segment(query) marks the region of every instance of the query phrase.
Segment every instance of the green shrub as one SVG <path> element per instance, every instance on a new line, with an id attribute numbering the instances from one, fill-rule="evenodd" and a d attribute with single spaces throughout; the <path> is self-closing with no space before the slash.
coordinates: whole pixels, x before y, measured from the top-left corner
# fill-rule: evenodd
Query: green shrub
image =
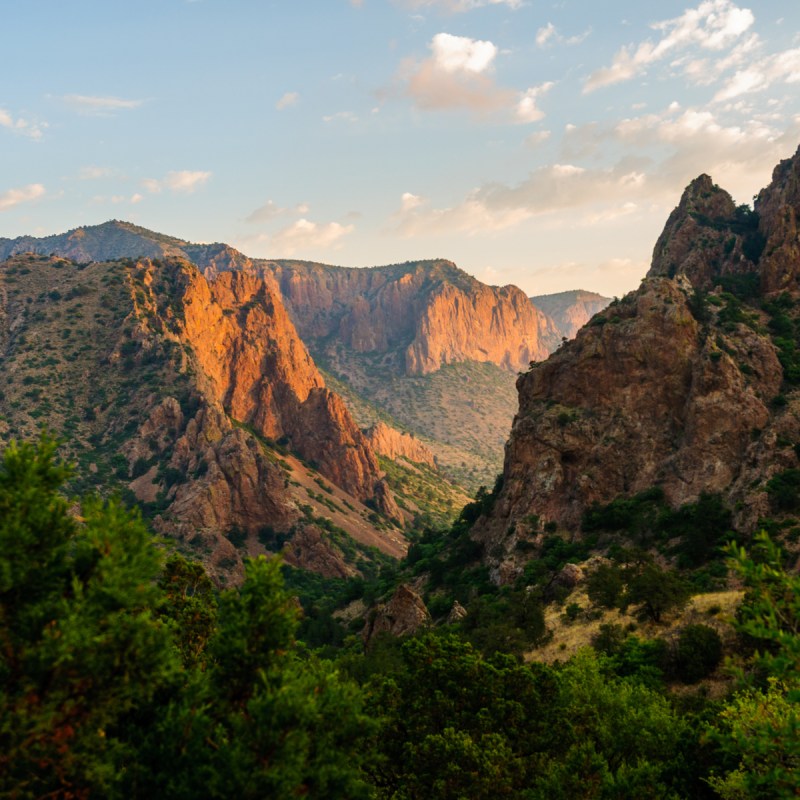
<path id="1" fill-rule="evenodd" d="M 681 631 L 675 653 L 677 675 L 685 683 L 694 683 L 710 675 L 719 664 L 722 657 L 722 642 L 717 632 L 711 627 L 701 624 L 689 625 Z"/>

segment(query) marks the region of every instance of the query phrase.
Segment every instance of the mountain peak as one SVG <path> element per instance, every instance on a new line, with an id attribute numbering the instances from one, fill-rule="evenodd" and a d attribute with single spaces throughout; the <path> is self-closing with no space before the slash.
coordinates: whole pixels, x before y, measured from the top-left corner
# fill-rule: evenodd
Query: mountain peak
<path id="1" fill-rule="evenodd" d="M 686 277 L 695 288 L 709 290 L 719 276 L 730 274 L 741 274 L 755 271 L 759 253 L 754 245 L 753 236 L 757 234 L 758 217 L 746 207 L 737 208 L 730 194 L 715 184 L 709 175 L 701 174 L 686 187 L 678 205 L 670 215 L 663 231 L 656 243 L 647 277 Z"/>

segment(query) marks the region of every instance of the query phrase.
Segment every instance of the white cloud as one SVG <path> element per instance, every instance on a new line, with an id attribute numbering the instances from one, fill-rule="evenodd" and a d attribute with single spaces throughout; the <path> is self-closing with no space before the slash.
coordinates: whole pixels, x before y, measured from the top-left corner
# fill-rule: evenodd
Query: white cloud
<path id="1" fill-rule="evenodd" d="M 763 90 L 778 82 L 793 83 L 800 82 L 800 48 L 795 48 L 765 57 L 736 72 L 714 96 L 716 102 L 727 101 L 742 95 Z"/>
<path id="2" fill-rule="evenodd" d="M 426 202 L 425 198 L 408 192 L 404 192 L 401 198 L 401 213 L 407 213 L 420 206 Z"/>
<path id="3" fill-rule="evenodd" d="M 551 44 L 558 44 L 575 45 L 580 43 L 586 39 L 590 33 L 590 29 L 584 32 L 570 37 L 565 37 L 557 31 L 556 27 L 552 23 L 548 22 L 546 26 L 541 27 L 537 32 L 535 40 L 538 47 L 545 47 Z"/>
<path id="4" fill-rule="evenodd" d="M 21 117 L 14 118 L 9 112 L 0 107 L 0 127 L 6 128 L 20 135 L 36 140 L 40 139 L 43 134 L 43 129 L 47 127 L 47 123 L 35 123 Z"/>
<path id="5" fill-rule="evenodd" d="M 348 111 L 342 111 L 332 114 L 323 116 L 322 118 L 325 123 L 338 122 L 346 122 L 353 123 L 358 122 L 358 116 L 352 112 Z"/>
<path id="6" fill-rule="evenodd" d="M 533 122 L 541 119 L 546 115 L 537 107 L 536 102 L 539 97 L 549 91 L 554 86 L 553 82 L 547 82 L 539 86 L 528 89 L 519 101 L 517 105 L 516 111 L 518 119 L 523 122 Z"/>
<path id="7" fill-rule="evenodd" d="M 419 108 L 433 111 L 465 109 L 479 116 L 500 112 L 518 119 L 517 112 L 534 114 L 535 98 L 526 100 L 526 95 L 497 85 L 491 75 L 498 50 L 492 42 L 440 33 L 433 37 L 429 45 L 432 56 L 420 62 L 408 58 L 401 66 L 400 77 L 405 84 L 405 91 Z"/>
<path id="8" fill-rule="evenodd" d="M 656 43 L 647 40 L 634 47 L 623 47 L 615 56 L 610 66 L 596 71 L 590 75 L 584 86 L 584 91 L 589 92 L 599 88 L 630 79 L 646 70 L 648 66 L 687 47 L 696 46 L 713 51 L 719 51 L 731 45 L 753 25 L 755 19 L 751 9 L 740 8 L 729 0 L 705 0 L 696 8 L 687 10 L 679 17 L 655 23 L 650 26 L 663 35 Z"/>
<path id="9" fill-rule="evenodd" d="M 143 200 L 145 198 L 139 193 L 134 193 L 130 198 L 130 203 L 133 204 L 137 204 Z"/>
<path id="10" fill-rule="evenodd" d="M 548 22 L 547 25 L 538 30 L 536 36 L 536 44 L 541 47 L 546 45 L 556 34 L 556 28 L 552 23 Z"/>
<path id="11" fill-rule="evenodd" d="M 300 96 L 298 92 L 287 92 L 276 102 L 275 107 L 278 110 L 283 110 L 295 105 L 299 102 Z"/>
<path id="12" fill-rule="evenodd" d="M 435 66 L 446 73 L 455 73 L 462 72 L 480 74 L 489 68 L 497 54 L 497 47 L 490 41 L 477 40 L 445 33 L 439 33 L 434 36 L 430 45 Z"/>
<path id="13" fill-rule="evenodd" d="M 112 96 L 90 96 L 86 95 L 70 94 L 63 97 L 67 105 L 79 112 L 89 114 L 105 114 L 116 111 L 134 109 L 140 107 L 144 101 L 140 100 L 126 99 Z"/>
<path id="14" fill-rule="evenodd" d="M 10 189 L 0 195 L 0 211 L 5 211 L 22 203 L 33 201 L 41 197 L 45 194 L 45 189 L 43 185 L 38 183 L 28 185 L 24 187 Z"/>
<path id="15" fill-rule="evenodd" d="M 159 193 L 165 188 L 177 193 L 191 193 L 208 181 L 212 174 L 208 171 L 184 171 L 169 171 L 164 178 L 160 180 L 149 178 L 141 182 L 142 187 L 151 193 Z"/>
<path id="16" fill-rule="evenodd" d="M 268 238 L 271 249 L 275 251 L 276 257 L 280 255 L 291 256 L 298 252 L 323 249 L 334 249 L 340 245 L 342 239 L 355 230 L 355 225 L 344 225 L 334 222 L 323 224 L 318 223 L 302 218 L 283 229 L 273 236 Z"/>

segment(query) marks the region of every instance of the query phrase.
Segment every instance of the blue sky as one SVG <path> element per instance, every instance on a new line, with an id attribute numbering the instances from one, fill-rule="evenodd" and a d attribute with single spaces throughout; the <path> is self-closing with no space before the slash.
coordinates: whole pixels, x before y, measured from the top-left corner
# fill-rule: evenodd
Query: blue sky
<path id="1" fill-rule="evenodd" d="M 782 0 L 677 2 L 498 0 L 117 0 L 3 0 L 3 76 L 0 82 L 0 236 L 44 235 L 117 217 L 194 241 L 226 241 L 252 256 L 305 258 L 353 267 L 437 257 L 449 258 L 488 284 L 516 283 L 532 295 L 579 287 L 617 296 L 636 286 L 645 273 L 656 238 L 686 183 L 704 171 L 743 203 L 767 183 L 776 162 L 793 154 L 800 143 L 800 3 Z"/>

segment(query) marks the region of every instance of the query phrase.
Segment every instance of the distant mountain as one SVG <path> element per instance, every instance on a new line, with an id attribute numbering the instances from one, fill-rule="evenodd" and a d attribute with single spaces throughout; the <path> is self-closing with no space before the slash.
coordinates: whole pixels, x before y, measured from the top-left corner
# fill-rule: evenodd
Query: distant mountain
<path id="1" fill-rule="evenodd" d="M 545 295 L 534 296 L 529 299 L 534 306 L 542 311 L 552 319 L 558 330 L 559 335 L 568 339 L 574 338 L 578 331 L 597 313 L 602 311 L 612 300 L 596 293 L 582 290 L 574 290 Z"/>

